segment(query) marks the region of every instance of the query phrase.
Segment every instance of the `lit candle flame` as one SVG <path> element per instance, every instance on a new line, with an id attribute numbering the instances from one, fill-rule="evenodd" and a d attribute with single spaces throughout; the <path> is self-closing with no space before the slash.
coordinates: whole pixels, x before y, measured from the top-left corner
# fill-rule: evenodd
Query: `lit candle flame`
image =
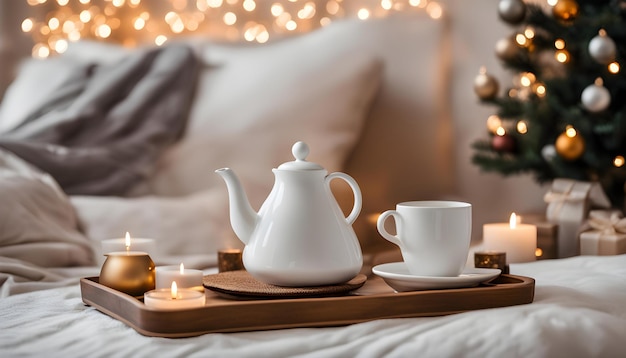
<path id="1" fill-rule="evenodd" d="M 513 212 L 510 217 L 510 222 L 509 220 L 510 227 L 511 229 L 515 229 L 517 225 L 517 217 L 515 213 Z"/>
<path id="2" fill-rule="evenodd" d="M 184 266 L 182 262 L 180 265 L 180 274 L 183 275 L 184 273 Z"/>
<path id="3" fill-rule="evenodd" d="M 171 288 L 171 297 L 172 299 L 176 299 L 177 297 L 177 285 L 175 281 L 172 281 Z"/>
<path id="4" fill-rule="evenodd" d="M 129 251 L 130 249 L 130 236 L 129 232 L 126 232 L 125 238 L 125 242 L 126 250 Z"/>

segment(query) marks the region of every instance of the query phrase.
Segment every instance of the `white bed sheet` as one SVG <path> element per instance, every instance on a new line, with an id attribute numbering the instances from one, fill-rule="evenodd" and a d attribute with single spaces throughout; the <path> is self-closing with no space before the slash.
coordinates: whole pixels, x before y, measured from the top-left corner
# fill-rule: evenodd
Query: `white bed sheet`
<path id="1" fill-rule="evenodd" d="M 145 337 L 122 323 L 82 303 L 78 284 L 11 296 L 0 300 L 0 353 L 3 357 L 24 356 L 71 357 L 280 357 L 284 356 L 311 357 L 458 357 L 626 357 L 626 255 L 597 257 L 587 256 L 512 265 L 512 273 L 536 278 L 535 300 L 532 304 L 475 311 L 441 317 L 379 320 L 342 327 L 293 329 L 225 334 L 208 334 L 194 338 L 174 339 Z"/>

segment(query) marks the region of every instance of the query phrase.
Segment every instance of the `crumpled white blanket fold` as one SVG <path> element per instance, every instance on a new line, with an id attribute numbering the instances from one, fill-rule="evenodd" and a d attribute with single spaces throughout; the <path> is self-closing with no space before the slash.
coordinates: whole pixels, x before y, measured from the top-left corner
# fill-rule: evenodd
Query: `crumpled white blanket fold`
<path id="1" fill-rule="evenodd" d="M 0 211 L 0 298 L 13 294 L 68 284 L 63 275 L 51 273 L 50 268 L 94 265 L 93 254 L 89 241 L 78 229 L 78 219 L 68 198 L 58 186 L 53 178 L 41 172 L 11 153 L 0 149 L 0 196 L 1 200 Z"/>
<path id="2" fill-rule="evenodd" d="M 0 351 L 5 356 L 38 356 L 44 354 L 51 357 L 154 357 L 158 356 L 179 357 L 417 357 L 623 357 L 626 350 L 626 256 L 585 256 L 512 265 L 511 273 L 536 278 L 535 300 L 532 304 L 474 311 L 440 317 L 379 320 L 342 327 L 289 329 L 285 330 L 206 335 L 182 339 L 145 337 L 120 322 L 82 303 L 78 285 L 17 295 L 0 300 Z"/>

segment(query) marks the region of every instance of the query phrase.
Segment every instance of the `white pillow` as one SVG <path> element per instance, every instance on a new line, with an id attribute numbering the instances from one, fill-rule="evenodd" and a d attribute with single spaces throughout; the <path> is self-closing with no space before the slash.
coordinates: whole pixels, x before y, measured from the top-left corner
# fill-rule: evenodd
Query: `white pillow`
<path id="1" fill-rule="evenodd" d="M 286 161 L 292 160 L 291 147 L 297 140 L 305 141 L 310 147 L 309 160 L 324 166 L 329 172 L 341 169 L 359 137 L 372 100 L 378 88 L 382 66 L 378 58 L 371 53 L 353 48 L 349 39 L 355 32 L 341 24 L 334 25 L 309 34 L 266 45 L 254 46 L 205 44 L 203 48 L 205 67 L 201 74 L 185 137 L 162 157 L 151 184 L 153 192 L 162 195 L 183 195 L 216 186 L 225 188 L 223 181 L 212 171 L 222 167 L 231 167 L 238 175 L 249 194 L 253 207 L 258 208 L 269 192 L 274 179 L 271 169 Z"/>

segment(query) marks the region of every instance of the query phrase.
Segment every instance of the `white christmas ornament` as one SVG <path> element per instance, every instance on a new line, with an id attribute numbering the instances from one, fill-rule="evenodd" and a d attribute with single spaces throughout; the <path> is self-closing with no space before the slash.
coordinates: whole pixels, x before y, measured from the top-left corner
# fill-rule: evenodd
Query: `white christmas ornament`
<path id="1" fill-rule="evenodd" d="M 542 157 L 547 161 L 551 161 L 555 158 L 557 154 L 555 146 L 551 144 L 547 144 L 549 145 L 546 145 L 542 148 L 541 153 Z"/>
<path id="2" fill-rule="evenodd" d="M 522 0 L 501 0 L 498 5 L 498 12 L 501 18 L 505 21 L 512 24 L 516 24 L 520 22 L 524 19 L 526 11 L 526 6 Z"/>
<path id="3" fill-rule="evenodd" d="M 612 38 L 608 36 L 605 30 L 601 29 L 598 34 L 589 42 L 588 49 L 589 53 L 594 60 L 601 64 L 608 64 L 614 60 L 616 55 L 616 45 Z"/>
<path id="4" fill-rule="evenodd" d="M 603 86 L 603 82 L 601 78 L 598 78 L 593 84 L 586 87 L 583 91 L 581 97 L 581 101 L 585 109 L 591 112 L 599 112 L 605 110 L 610 105 L 611 99 L 610 93 L 607 88 Z"/>

